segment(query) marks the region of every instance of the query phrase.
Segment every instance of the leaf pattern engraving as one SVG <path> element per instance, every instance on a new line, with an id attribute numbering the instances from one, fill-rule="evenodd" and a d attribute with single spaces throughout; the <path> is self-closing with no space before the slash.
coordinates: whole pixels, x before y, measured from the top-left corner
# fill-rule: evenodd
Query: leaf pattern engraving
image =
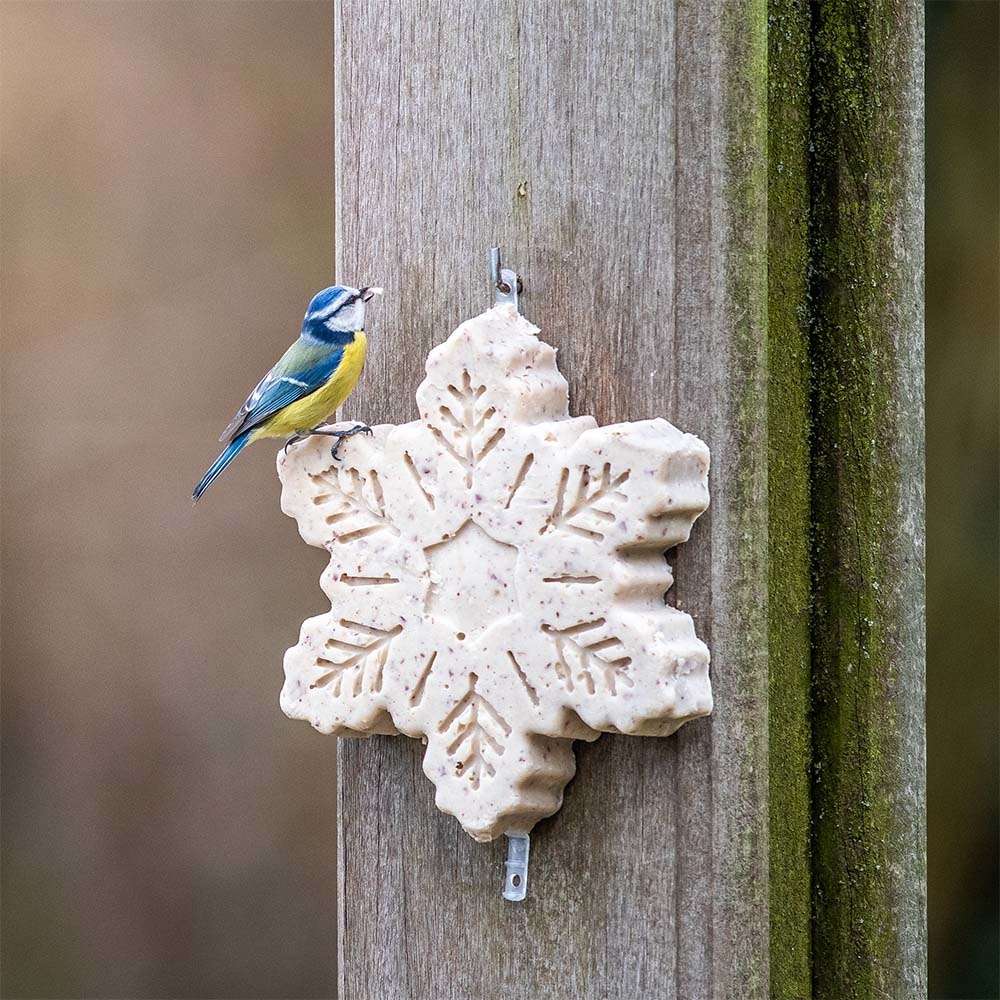
<path id="1" fill-rule="evenodd" d="M 428 425 L 431 432 L 442 448 L 464 468 L 467 487 L 471 486 L 473 469 L 498 444 L 505 434 L 505 429 L 501 426 L 496 408 L 488 404 L 484 399 L 487 389 L 485 385 L 473 385 L 469 372 L 463 369 L 459 385 L 449 384 L 448 389 L 448 399 L 439 406 L 436 418 Z"/>
<path id="2" fill-rule="evenodd" d="M 508 650 L 506 654 L 508 660 L 526 693 L 533 705 L 537 706 L 540 702 L 536 688 L 530 682 L 522 667 L 512 651 Z"/>
<path id="3" fill-rule="evenodd" d="M 635 685 L 627 670 L 633 660 L 624 653 L 623 643 L 617 637 L 604 635 L 605 619 L 600 618 L 563 629 L 556 629 L 548 625 L 542 625 L 542 630 L 551 637 L 556 651 L 556 674 L 569 692 L 574 691 L 574 681 L 582 682 L 591 696 L 597 692 L 602 681 L 604 690 L 612 696 L 617 695 L 619 682 L 630 688 Z"/>
<path id="4" fill-rule="evenodd" d="M 435 507 L 435 497 L 433 492 L 429 491 L 411 455 L 408 451 L 403 451 L 403 457 L 404 465 L 411 477 L 420 495 L 432 511 Z"/>
<path id="5" fill-rule="evenodd" d="M 423 698 L 425 687 L 432 671 L 438 654 L 436 650 L 429 655 L 426 664 L 410 696 L 409 702 L 411 706 L 418 705 Z"/>
<path id="6" fill-rule="evenodd" d="M 612 480 L 610 463 L 605 463 L 595 478 L 589 465 L 581 466 L 574 477 L 567 466 L 562 469 L 552 513 L 538 532 L 543 535 L 549 529 L 562 527 L 583 537 L 601 542 L 605 538 L 600 526 L 614 521 L 614 514 L 603 506 L 598 506 L 601 501 L 611 502 L 628 499 L 625 492 L 619 488 L 630 478 L 628 469 Z M 590 527 L 586 527 L 578 522 L 589 519 Z M 570 490 L 570 481 L 575 478 L 575 489 Z M 572 491 L 573 499 L 568 499 Z"/>
<path id="7" fill-rule="evenodd" d="M 383 674 L 391 642 L 403 629 L 400 624 L 389 630 L 380 629 L 360 623 L 341 620 L 339 626 L 358 638 L 329 638 L 325 644 L 325 655 L 317 657 L 315 663 L 323 671 L 311 685 L 312 689 L 330 687 L 334 697 L 340 698 L 345 682 L 351 685 L 350 696 L 357 697 L 364 689 L 377 693 L 381 690 Z"/>
<path id="8" fill-rule="evenodd" d="M 398 531 L 387 514 L 383 490 L 379 475 L 374 468 L 364 473 L 353 467 L 337 469 L 331 467 L 321 473 L 309 473 L 309 478 L 320 491 L 314 494 L 311 502 L 316 506 L 330 509 L 324 520 L 332 528 L 336 542 L 344 543 L 356 540 L 381 530 Z"/>
<path id="9" fill-rule="evenodd" d="M 467 692 L 440 724 L 439 731 L 444 734 L 456 726 L 455 733 L 446 750 L 449 757 L 456 758 L 454 767 L 456 776 L 468 779 L 473 789 L 479 789 L 484 774 L 492 778 L 496 772 L 496 766 L 491 758 L 503 757 L 507 737 L 511 735 L 511 727 L 488 700 L 476 691 L 477 674 L 469 673 L 470 684 Z"/>

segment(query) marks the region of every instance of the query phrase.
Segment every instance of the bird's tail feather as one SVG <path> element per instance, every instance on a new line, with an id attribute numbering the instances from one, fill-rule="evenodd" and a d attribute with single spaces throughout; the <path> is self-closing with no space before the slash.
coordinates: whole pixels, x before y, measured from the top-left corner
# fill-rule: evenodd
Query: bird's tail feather
<path id="1" fill-rule="evenodd" d="M 247 443 L 249 439 L 249 433 L 244 433 L 235 439 L 227 446 L 208 470 L 193 492 L 192 501 L 197 502 L 202 495 L 239 453 Z"/>

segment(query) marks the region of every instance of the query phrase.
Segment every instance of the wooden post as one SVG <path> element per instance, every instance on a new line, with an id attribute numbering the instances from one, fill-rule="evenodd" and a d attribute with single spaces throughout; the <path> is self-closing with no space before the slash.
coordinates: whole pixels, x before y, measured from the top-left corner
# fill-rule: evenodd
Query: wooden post
<path id="1" fill-rule="evenodd" d="M 881 1 L 861 4 L 839 0 L 820 5 L 813 22 L 811 256 L 815 316 L 810 339 L 812 381 L 813 643 L 813 870 L 816 959 L 813 976 L 817 994 L 845 997 L 912 996 L 925 991 L 924 633 L 923 542 L 923 13 L 917 4 Z"/>
<path id="2" fill-rule="evenodd" d="M 816 93 L 835 106 L 843 87 L 805 3 L 696 3 L 635 0 L 621 4 L 340 0 L 335 10 L 337 277 L 387 287 L 370 332 L 370 361 L 349 412 L 372 422 L 410 420 L 427 350 L 490 302 L 486 248 L 497 242 L 525 278 L 522 310 L 559 349 L 573 409 L 605 423 L 663 415 L 712 447 L 712 506 L 673 560 L 678 581 L 668 598 L 691 613 L 711 652 L 716 713 L 663 740 L 607 736 L 577 748 L 578 771 L 561 812 L 534 830 L 529 898 L 520 905 L 501 900 L 503 844 L 479 846 L 437 810 L 413 740 L 380 737 L 339 743 L 339 966 L 341 998 L 567 998 L 853 996 L 851 955 L 883 996 L 916 996 L 923 981 L 919 419 L 920 285 L 919 6 L 907 1 L 867 17 L 843 42 L 876 65 L 857 100 L 872 100 L 874 87 L 891 106 L 892 146 L 877 147 L 878 115 L 864 119 L 868 145 L 847 142 L 854 123 L 815 118 Z M 891 196 L 857 209 L 846 180 L 858 155 L 884 178 Z M 877 230 L 846 277 L 838 249 L 856 217 Z M 842 173 L 821 166 L 809 149 L 817 130 L 846 150 Z M 849 435 L 853 410 L 871 390 L 862 442 Z M 865 929 L 847 907 L 876 905 L 879 926 Z M 867 515 L 842 546 L 858 495 Z M 812 209 L 819 196 L 845 209 L 831 218 Z M 862 288 L 878 268 L 883 297 Z M 862 360 L 872 344 L 880 351 L 875 369 Z"/>

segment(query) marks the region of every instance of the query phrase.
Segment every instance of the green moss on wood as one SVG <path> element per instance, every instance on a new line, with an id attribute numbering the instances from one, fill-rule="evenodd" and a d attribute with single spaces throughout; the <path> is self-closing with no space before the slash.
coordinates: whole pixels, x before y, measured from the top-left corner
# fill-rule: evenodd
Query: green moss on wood
<path id="1" fill-rule="evenodd" d="M 767 41 L 765 0 L 723 6 L 727 78 L 724 113 L 729 215 L 726 237 L 727 299 L 734 328 L 730 383 L 736 391 L 734 437 L 741 460 L 735 470 L 737 481 L 731 485 L 729 505 L 737 520 L 738 557 L 731 562 L 738 578 L 734 582 L 731 613 L 740 619 L 731 623 L 735 634 L 743 636 L 739 661 L 746 703 L 740 711 L 749 718 L 753 707 L 766 705 L 767 635 L 766 605 L 759 600 L 760 583 L 766 572 L 766 466 L 764 460 L 766 425 L 767 233 L 766 194 L 767 168 L 766 141 Z M 739 857 L 749 872 L 767 855 L 766 833 L 760 824 L 759 805 L 766 792 L 767 745 L 762 732 L 758 741 L 739 757 L 745 814 L 731 831 L 739 840 Z M 752 897 L 742 903 L 745 913 L 762 921 L 759 927 L 748 926 L 745 938 L 734 943 L 741 980 L 728 983 L 727 990 L 750 995 L 768 995 L 768 960 L 760 945 L 766 937 L 767 885 L 763 878 L 752 883 Z"/>
<path id="2" fill-rule="evenodd" d="M 900 480 L 910 472 L 900 468 L 898 320 L 895 314 L 907 277 L 893 240 L 905 197 L 906 159 L 919 153 L 907 147 L 896 98 L 907 85 L 905 59 L 913 38 L 900 28 L 918 14 L 911 5 L 878 0 L 869 4 L 832 0 L 817 7 L 813 30 L 812 72 L 811 253 L 814 314 L 811 342 L 813 381 L 812 509 L 814 538 L 813 688 L 813 774 L 814 990 L 817 997 L 859 998 L 908 996 L 915 970 L 902 968 L 898 882 L 891 873 L 906 861 L 914 846 L 901 843 L 895 801 L 906 780 L 900 755 L 905 746 L 893 699 L 901 614 L 893 598 L 902 569 L 897 560 Z"/>
<path id="3" fill-rule="evenodd" d="M 919 638 L 914 638 L 919 569 L 905 563 L 920 546 L 899 540 L 920 525 L 900 525 L 903 487 L 919 475 L 909 423 L 919 419 L 919 406 L 907 394 L 903 345 L 914 344 L 914 276 L 920 269 L 899 241 L 912 226 L 914 130 L 904 102 L 914 100 L 913 59 L 919 32 L 919 7 L 914 3 L 769 0 L 768 153 L 768 575 L 771 995 L 777 997 L 901 997 L 921 994 L 923 981 L 921 912 L 920 743 L 914 737 L 914 690 L 919 690 Z"/>
<path id="4" fill-rule="evenodd" d="M 770 0 L 768 11 L 768 472 L 769 820 L 770 858 L 770 995 L 779 998 L 806 998 L 812 996 L 810 825 L 811 800 L 810 783 L 811 736 L 810 713 L 810 501 L 808 265 L 809 186 L 808 179 L 809 113 L 809 8 L 807 0 Z"/>

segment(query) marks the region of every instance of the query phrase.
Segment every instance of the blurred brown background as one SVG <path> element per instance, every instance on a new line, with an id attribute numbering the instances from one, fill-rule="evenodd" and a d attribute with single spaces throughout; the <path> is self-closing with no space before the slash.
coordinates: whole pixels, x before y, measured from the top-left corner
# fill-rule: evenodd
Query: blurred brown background
<path id="1" fill-rule="evenodd" d="M 278 708 L 282 656 L 304 615 L 322 610 L 322 554 L 301 544 L 294 523 L 280 514 L 272 447 L 251 448 L 194 510 L 189 492 L 218 450 L 216 438 L 249 389 L 295 336 L 309 296 L 332 280 L 332 5 L 325 2 L 229 3 L 4 2 L 0 2 L 2 42 L 3 632 L 3 833 L 2 988 L 5 997 L 332 997 L 335 980 L 334 742 L 284 718 Z"/>
<path id="2" fill-rule="evenodd" d="M 272 448 L 250 448 L 193 511 L 188 493 L 216 452 L 215 439 L 248 390 L 291 340 L 310 294 L 332 280 L 332 3 L 323 2 L 0 2 L 0 177 L 3 467 L 2 992 L 4 997 L 332 997 L 335 979 L 334 744 L 278 711 L 281 654 L 296 638 L 298 621 L 324 604 L 317 582 L 323 559 L 278 512 Z M 930 3 L 928 12 L 928 690 L 931 997 L 997 997 L 997 789 L 998 415 L 997 3 Z"/>
<path id="3" fill-rule="evenodd" d="M 926 180 L 927 621 L 928 871 L 930 997 L 1000 998 L 1000 778 L 998 752 L 1000 569 L 1000 191 L 1000 4 L 987 2 L 932 2 L 926 5 Z"/>

